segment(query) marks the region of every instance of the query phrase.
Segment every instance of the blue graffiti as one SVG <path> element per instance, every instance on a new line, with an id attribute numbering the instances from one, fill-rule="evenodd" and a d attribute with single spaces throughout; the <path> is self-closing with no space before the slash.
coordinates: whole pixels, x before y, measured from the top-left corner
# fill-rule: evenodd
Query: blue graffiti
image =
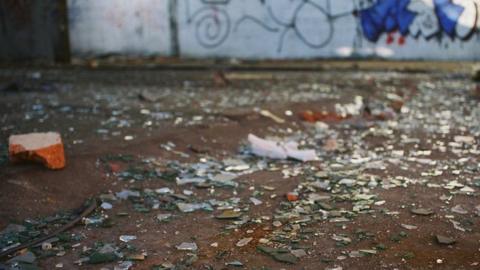
<path id="1" fill-rule="evenodd" d="M 387 33 L 395 31 L 399 31 L 403 36 L 407 36 L 409 33 L 409 28 L 417 15 L 417 13 L 409 10 L 408 7 L 412 0 L 378 0 L 374 5 L 366 9 L 360 11 L 361 26 L 365 37 L 372 42 L 377 42 L 380 37 L 383 33 Z M 459 18 L 464 11 L 463 7 L 455 4 L 450 0 L 433 0 L 436 16 L 441 30 L 453 38 L 455 35 L 455 29 Z"/>
<path id="2" fill-rule="evenodd" d="M 408 28 L 413 21 L 416 14 L 408 10 L 407 7 L 411 0 L 379 0 L 375 5 L 360 12 L 361 24 L 365 37 L 372 42 L 377 42 L 382 33 L 387 32 L 391 32 L 398 29 L 402 35 L 408 34 Z"/>
<path id="3" fill-rule="evenodd" d="M 444 32 L 446 32 L 449 36 L 453 38 L 455 34 L 455 30 L 457 22 L 464 10 L 464 8 L 451 2 L 451 0 L 434 0 L 435 8 L 435 12 L 438 18 L 440 25 Z"/>

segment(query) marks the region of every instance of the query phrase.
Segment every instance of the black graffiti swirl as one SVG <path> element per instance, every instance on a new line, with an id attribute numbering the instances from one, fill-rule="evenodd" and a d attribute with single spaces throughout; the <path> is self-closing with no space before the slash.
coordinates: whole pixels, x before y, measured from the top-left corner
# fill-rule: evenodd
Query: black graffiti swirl
<path id="1" fill-rule="evenodd" d="M 324 8 L 311 0 L 304 0 L 299 1 L 293 12 L 293 16 L 289 18 L 279 18 L 272 9 L 272 5 L 267 5 L 265 1 L 260 2 L 266 7 L 267 14 L 276 26 L 271 26 L 265 22 L 250 15 L 245 15 L 238 20 L 235 25 L 234 32 L 238 29 L 240 25 L 247 21 L 252 22 L 270 32 L 280 32 L 277 50 L 277 52 L 281 52 L 287 35 L 291 31 L 304 44 L 308 47 L 314 49 L 320 49 L 329 45 L 335 32 L 334 25 L 337 19 L 347 16 L 351 16 L 352 12 L 348 12 L 339 14 L 331 14 L 331 8 L 330 0 L 326 0 L 326 5 Z M 322 30 L 313 35 L 304 29 L 302 26 L 303 13 L 307 10 L 312 10 L 316 12 L 317 22 L 320 22 L 319 27 L 323 26 Z"/>
<path id="2" fill-rule="evenodd" d="M 206 48 L 214 48 L 222 44 L 228 37 L 230 33 L 231 29 L 231 20 L 227 12 L 221 8 L 208 6 L 200 9 L 195 12 L 189 19 L 189 23 L 195 23 L 195 34 L 196 38 L 200 45 Z"/>

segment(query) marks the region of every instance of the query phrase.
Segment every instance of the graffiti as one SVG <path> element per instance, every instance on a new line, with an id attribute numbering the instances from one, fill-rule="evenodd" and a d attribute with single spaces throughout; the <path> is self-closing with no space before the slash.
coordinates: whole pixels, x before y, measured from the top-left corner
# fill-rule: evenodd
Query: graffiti
<path id="1" fill-rule="evenodd" d="M 304 43 L 307 46 L 311 48 L 318 49 L 322 48 L 329 44 L 334 33 L 334 19 L 344 15 L 333 16 L 330 12 L 330 1 L 325 8 L 310 0 L 305 0 L 300 2 L 295 3 L 293 14 L 290 18 L 285 18 L 281 19 L 273 10 L 273 2 L 262 1 L 262 5 L 266 6 L 267 12 L 271 19 L 276 25 L 274 26 L 269 26 L 250 15 L 246 15 L 236 22 L 235 30 L 242 24 L 247 21 L 251 21 L 271 32 L 281 32 L 279 39 L 277 51 L 281 52 L 284 44 L 286 35 L 290 32 L 293 32 L 297 39 Z M 312 35 L 310 31 L 310 26 L 313 24 L 326 26 L 320 31 L 316 31 L 316 35 Z M 312 21 L 304 18 L 314 18 L 315 22 Z M 313 11 L 314 16 L 311 15 Z"/>
<path id="2" fill-rule="evenodd" d="M 438 24 L 436 15 L 434 11 L 433 0 L 425 1 L 418 1 L 414 0 L 409 4 L 408 9 L 412 11 L 417 14 L 415 18 L 411 23 L 409 30 L 410 34 L 416 37 L 420 36 L 420 35 L 427 39 L 431 38 L 439 32 L 440 28 Z"/>
<path id="3" fill-rule="evenodd" d="M 257 0 L 258 10 L 247 11 L 236 17 L 232 22 L 228 8 L 232 3 L 240 0 L 201 0 L 201 6 L 194 12 L 190 13 L 190 4 L 187 0 L 187 24 L 194 26 L 196 39 L 201 46 L 211 49 L 220 46 L 233 34 L 255 26 L 277 37 L 278 41 L 277 52 L 282 52 L 288 35 L 311 49 L 321 49 L 331 44 L 334 37 L 343 33 L 336 33 L 336 26 L 339 20 L 345 18 L 354 18 L 355 25 L 351 26 L 357 36 L 355 43 L 357 47 L 364 40 L 376 44 L 385 34 L 387 44 L 392 44 L 394 32 L 400 34 L 398 44 L 403 45 L 406 41 L 407 36 L 417 39 L 422 38 L 428 41 L 435 37 L 440 38 L 445 36 L 451 39 L 468 40 L 474 33 L 478 32 L 480 23 L 480 0 L 307 0 Z M 339 11 L 338 6 L 347 6 Z M 337 8 L 333 9 L 333 3 Z"/>
<path id="4" fill-rule="evenodd" d="M 468 39 L 476 29 L 478 15 L 477 0 L 378 0 L 375 5 L 360 12 L 361 22 L 364 35 L 369 41 L 377 42 L 381 35 L 385 33 L 390 33 L 394 31 L 399 31 L 402 36 L 410 35 L 416 38 L 422 36 L 427 39 L 445 34 L 452 38 Z"/>
<path id="5" fill-rule="evenodd" d="M 409 29 L 411 35 L 417 37 L 421 35 L 425 38 L 428 39 L 443 32 L 447 34 L 452 38 L 456 37 L 464 40 L 469 38 L 474 33 L 476 24 L 479 19 L 478 8 L 479 3 L 475 1 L 454 1 L 416 0 L 412 0 L 408 8 L 417 14 L 415 19 Z"/>
<path id="6" fill-rule="evenodd" d="M 278 43 L 277 52 L 281 52 L 283 48 L 286 34 L 293 31 L 295 38 L 311 49 L 320 49 L 325 47 L 330 44 L 335 33 L 335 26 L 338 20 L 346 17 L 355 15 L 361 10 L 369 8 L 374 4 L 375 0 L 356 0 L 352 1 L 351 9 L 344 10 L 339 12 L 334 12 L 332 6 L 332 0 L 322 0 L 324 1 L 308 0 L 290 1 L 290 9 L 295 10 L 289 18 L 281 18 L 273 11 L 275 6 L 279 5 L 279 1 L 262 0 L 262 5 L 265 7 L 270 18 L 275 24 L 275 26 L 270 26 L 247 14 L 237 21 L 235 28 L 236 29 L 246 21 L 251 21 L 271 32 L 280 32 L 279 42 Z"/>
<path id="7" fill-rule="evenodd" d="M 391 32 L 398 29 L 402 35 L 407 35 L 409 26 L 415 18 L 415 13 L 407 9 L 408 4 L 410 0 L 379 0 L 376 4 L 369 8 L 360 11 L 360 18 L 364 36 L 370 41 L 375 42 L 380 38 L 381 34 Z"/>
<path id="8" fill-rule="evenodd" d="M 276 33 L 280 32 L 277 51 L 281 52 L 287 34 L 292 31 L 297 38 L 309 47 L 317 49 L 322 48 L 330 42 L 334 32 L 335 20 L 342 17 L 351 15 L 351 12 L 340 14 L 332 14 L 330 10 L 330 0 L 325 1 L 326 5 L 322 6 L 311 0 L 290 1 L 294 6 L 292 15 L 288 18 L 282 18 L 274 12 L 273 7 L 279 2 L 275 1 L 260 0 L 260 4 L 264 7 L 273 25 L 263 21 L 251 15 L 244 15 L 235 22 L 234 33 L 238 30 L 241 25 L 247 22 L 252 22 L 269 32 Z M 225 8 L 230 2 L 229 0 L 202 0 L 204 6 L 194 12 L 190 12 L 190 3 L 186 1 L 187 17 L 187 23 L 195 26 L 195 36 L 200 45 L 206 48 L 214 48 L 220 45 L 230 36 L 231 20 L 229 15 Z M 325 26 L 321 31 L 316 31 L 316 35 L 312 35 L 310 31 L 315 24 Z M 315 22 L 312 25 L 312 18 Z"/>
<path id="9" fill-rule="evenodd" d="M 206 48 L 214 48 L 222 44 L 228 37 L 230 33 L 231 24 L 231 20 L 227 11 L 219 6 L 223 5 L 227 5 L 231 0 L 202 0 L 202 3 L 208 5 L 201 8 L 193 13 L 190 13 L 190 3 L 186 1 L 187 13 L 187 24 L 195 24 L 195 36 L 200 45 Z"/>

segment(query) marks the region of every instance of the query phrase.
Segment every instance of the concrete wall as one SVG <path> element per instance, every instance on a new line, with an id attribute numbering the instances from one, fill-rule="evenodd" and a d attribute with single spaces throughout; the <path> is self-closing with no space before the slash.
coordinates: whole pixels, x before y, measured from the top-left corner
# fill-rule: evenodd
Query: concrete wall
<path id="1" fill-rule="evenodd" d="M 138 55 L 171 55 L 171 30 L 169 20 L 169 0 L 68 0 L 69 10 L 70 41 L 73 54 L 78 56 L 91 55 L 119 54 Z"/>
<path id="2" fill-rule="evenodd" d="M 134 55 L 178 55 L 186 57 L 234 57 L 254 59 L 271 58 L 275 59 L 296 58 L 380 57 L 398 59 L 449 59 L 480 60 L 480 0 L 177 0 L 69 0 L 70 30 L 72 49 L 75 55 L 97 55 L 114 53 Z"/>

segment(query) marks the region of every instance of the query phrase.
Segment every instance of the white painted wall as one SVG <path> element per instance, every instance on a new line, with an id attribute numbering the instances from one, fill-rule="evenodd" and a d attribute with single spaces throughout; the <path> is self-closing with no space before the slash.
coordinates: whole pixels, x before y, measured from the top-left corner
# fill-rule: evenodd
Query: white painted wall
<path id="1" fill-rule="evenodd" d="M 116 54 L 141 55 L 169 55 L 171 52 L 170 40 L 171 34 L 169 21 L 168 0 L 68 0 L 70 31 L 70 41 L 73 54 L 78 56 L 89 55 Z"/>
<path id="2" fill-rule="evenodd" d="M 70 32 L 74 53 L 82 55 L 87 53 L 100 54 L 109 52 L 146 55 L 150 54 L 173 55 L 171 40 L 178 45 L 180 55 L 184 57 L 233 57 L 255 59 L 366 57 L 380 57 L 396 59 L 480 60 L 480 0 L 176 0 L 101 0 L 69 0 L 71 19 Z M 175 4 L 177 28 L 172 30 L 169 21 L 169 1 Z M 179 39 L 175 39 L 172 31 L 178 34 Z"/>

